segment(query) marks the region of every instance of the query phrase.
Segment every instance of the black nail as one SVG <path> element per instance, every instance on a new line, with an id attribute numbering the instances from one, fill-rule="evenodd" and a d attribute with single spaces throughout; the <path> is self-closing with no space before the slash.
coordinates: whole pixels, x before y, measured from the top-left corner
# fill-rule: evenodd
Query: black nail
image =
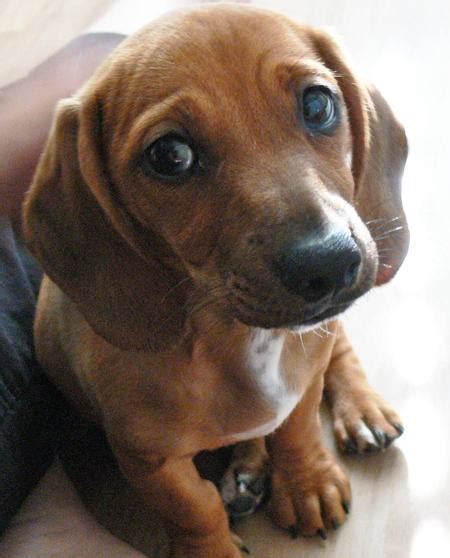
<path id="1" fill-rule="evenodd" d="M 344 451 L 349 454 L 356 454 L 357 452 L 357 445 L 355 441 L 351 439 L 347 439 L 344 444 Z"/>
<path id="2" fill-rule="evenodd" d="M 241 551 L 245 553 L 250 555 L 251 553 L 247 546 L 243 545 L 240 548 Z"/>
<path id="3" fill-rule="evenodd" d="M 404 432 L 404 427 L 399 423 L 397 423 L 393 425 L 395 429 L 396 429 L 400 437 Z"/>
<path id="4" fill-rule="evenodd" d="M 288 531 L 292 539 L 294 539 L 298 538 L 299 534 L 299 530 L 297 526 L 295 525 L 289 527 Z"/>
<path id="5" fill-rule="evenodd" d="M 382 431 L 372 426 L 371 431 L 378 445 L 382 448 L 385 446 L 385 433 Z"/>
<path id="6" fill-rule="evenodd" d="M 338 520 L 334 519 L 331 521 L 332 529 L 336 531 L 340 526 L 340 524 Z"/>
<path id="7" fill-rule="evenodd" d="M 324 529 L 321 528 L 317 530 L 317 535 L 323 540 L 327 540 L 327 536 L 324 530 Z"/>
<path id="8" fill-rule="evenodd" d="M 387 448 L 391 445 L 395 438 L 392 437 L 387 434 L 385 434 L 385 442 L 384 447 Z"/>
<path id="9" fill-rule="evenodd" d="M 371 443 L 367 443 L 369 444 L 364 448 L 363 453 L 366 455 L 372 455 L 378 452 L 380 448 L 376 445 Z"/>
<path id="10" fill-rule="evenodd" d="M 347 501 L 343 501 L 341 505 L 344 510 L 346 514 L 349 514 L 350 508 L 350 503 Z"/>

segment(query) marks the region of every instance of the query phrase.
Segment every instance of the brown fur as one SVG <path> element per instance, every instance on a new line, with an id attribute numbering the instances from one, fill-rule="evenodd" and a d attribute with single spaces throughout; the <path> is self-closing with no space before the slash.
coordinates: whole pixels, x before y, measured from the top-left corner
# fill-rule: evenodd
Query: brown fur
<path id="1" fill-rule="evenodd" d="M 267 256 L 276 253 L 292 226 L 301 233 L 330 218 L 344 221 L 358 240 L 364 264 L 354 297 L 391 278 L 400 265 L 407 247 L 407 230 L 401 205 L 399 184 L 406 153 L 404 133 L 380 95 L 358 82 L 335 42 L 327 34 L 263 10 L 239 6 L 210 6 L 168 15 L 122 43 L 77 96 L 59 104 L 53 128 L 25 204 L 25 235 L 45 271 L 36 320 L 36 349 L 39 360 L 59 387 L 89 416 L 103 425 L 126 477 L 167 522 L 174 557 L 238 557 L 217 490 L 197 475 L 191 457 L 200 451 L 233 443 L 235 434 L 249 431 L 274 419 L 274 411 L 257 388 L 248 369 L 247 346 L 256 325 L 269 328 L 284 340 L 281 359 L 286 385 L 303 396 L 288 420 L 269 437 L 268 449 L 272 462 L 273 487 L 272 512 L 277 524 L 309 534 L 344 520 L 343 504 L 351 499 L 347 478 L 321 444 L 318 410 L 324 383 L 335 412 L 337 437 L 344 444 L 343 418 L 348 410 L 358 411 L 355 393 L 375 415 L 382 404 L 369 387 L 337 321 L 329 324 L 333 337 L 304 333 L 303 348 L 298 335 L 278 326 L 302 319 L 302 309 L 295 296 L 280 287 L 267 265 Z M 187 128 L 205 150 L 206 167 L 187 184 L 169 185 L 143 175 L 138 164 L 143 149 L 161 130 Z M 344 117 L 333 138 L 311 138 L 300 128 L 295 97 L 296 88 L 317 78 L 338 87 Z M 404 229 L 376 243 L 361 221 L 393 220 Z M 395 437 L 396 415 L 386 406 L 384 427 Z M 390 248 L 381 268 L 376 248 Z M 350 149 L 354 156 L 351 170 L 344 160 Z"/>

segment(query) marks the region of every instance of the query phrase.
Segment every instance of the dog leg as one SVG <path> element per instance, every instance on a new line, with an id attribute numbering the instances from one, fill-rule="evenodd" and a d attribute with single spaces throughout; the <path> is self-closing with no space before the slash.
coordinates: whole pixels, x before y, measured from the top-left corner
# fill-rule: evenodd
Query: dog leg
<path id="1" fill-rule="evenodd" d="M 148 459 L 121 450 L 116 447 L 115 452 L 122 470 L 127 478 L 150 507 L 159 513 L 165 522 L 171 543 L 171 558 L 240 558 L 247 550 L 242 543 L 229 529 L 226 513 L 218 492 L 212 483 L 200 477 L 191 459 L 167 460 L 160 466 L 155 468 Z"/>
<path id="2" fill-rule="evenodd" d="M 397 414 L 369 385 L 360 363 L 344 331 L 343 327 L 340 323 L 337 332 L 337 336 L 329 366 L 325 376 L 325 395 L 331 406 L 335 436 L 340 449 L 346 453 L 370 455 L 386 448 L 403 433 L 403 427 Z"/>
<path id="3" fill-rule="evenodd" d="M 269 479 L 268 458 L 263 437 L 239 443 L 234 447 L 230 463 L 220 483 L 220 492 L 227 511 L 231 520 L 239 519 L 252 514 L 262 502 L 267 492 Z"/>
<path id="4" fill-rule="evenodd" d="M 326 539 L 325 529 L 330 528 L 336 529 L 344 522 L 350 506 L 351 492 L 347 477 L 331 454 L 322 443 L 319 410 L 323 387 L 323 374 L 319 374 L 305 393 L 301 402 L 278 430 L 265 440 L 271 461 L 272 473 L 272 491 L 269 509 L 274 523 L 290 532 L 293 537 L 299 534 L 307 536 L 317 535 Z"/>

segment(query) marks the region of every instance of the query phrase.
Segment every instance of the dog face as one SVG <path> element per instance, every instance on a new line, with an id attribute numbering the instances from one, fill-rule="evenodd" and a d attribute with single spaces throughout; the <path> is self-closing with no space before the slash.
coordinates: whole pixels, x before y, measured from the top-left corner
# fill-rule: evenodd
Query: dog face
<path id="1" fill-rule="evenodd" d="M 267 11 L 241 6 L 201 7 L 165 17 L 124 42 L 75 99 L 61 105 L 50 141 L 41 160 L 25 210 L 26 233 L 31 247 L 52 279 L 75 300 L 92 326 L 108 340 L 123 347 L 163 347 L 179 333 L 191 309 L 213 307 L 249 325 L 261 327 L 310 327 L 341 312 L 377 282 L 388 281 L 398 268 L 406 252 L 407 230 L 398 190 L 406 152 L 405 135 L 380 96 L 359 84 L 330 36 Z M 375 224 L 379 240 L 368 229 Z M 396 227 L 397 236 L 386 233 Z"/>

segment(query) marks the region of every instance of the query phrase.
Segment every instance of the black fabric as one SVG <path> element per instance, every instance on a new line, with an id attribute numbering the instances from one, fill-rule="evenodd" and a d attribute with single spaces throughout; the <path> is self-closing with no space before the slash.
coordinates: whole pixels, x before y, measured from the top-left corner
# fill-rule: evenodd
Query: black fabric
<path id="1" fill-rule="evenodd" d="M 34 311 L 41 274 L 37 265 L 27 253 L 14 233 L 9 221 L 0 218 L 0 534 L 31 489 L 38 481 L 54 457 L 59 436 L 58 426 L 64 413 L 64 402 L 37 365 L 33 354 L 32 333 Z"/>

